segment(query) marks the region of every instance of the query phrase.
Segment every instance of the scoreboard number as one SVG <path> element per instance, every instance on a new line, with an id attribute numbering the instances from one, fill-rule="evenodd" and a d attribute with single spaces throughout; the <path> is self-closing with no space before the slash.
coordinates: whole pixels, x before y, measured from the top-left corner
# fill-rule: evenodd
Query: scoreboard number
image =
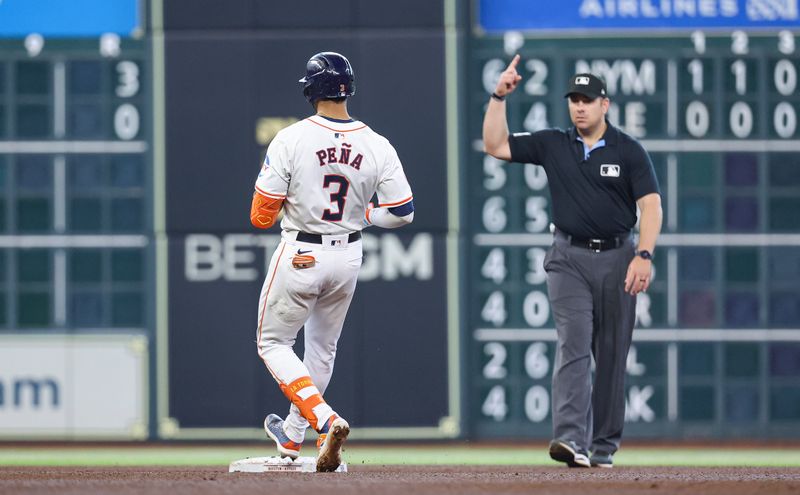
<path id="1" fill-rule="evenodd" d="M 498 422 L 503 421 L 508 413 L 508 406 L 506 402 L 506 396 L 505 389 L 500 385 L 496 385 L 491 388 L 484 401 L 481 408 L 482 413 Z"/>
<path id="2" fill-rule="evenodd" d="M 546 173 L 542 167 L 532 164 L 524 164 L 524 177 L 526 185 L 533 191 L 540 191 L 546 189 L 548 182 Z"/>
<path id="3" fill-rule="evenodd" d="M 733 104 L 730 111 L 729 124 L 731 132 L 738 138 L 745 138 L 749 136 L 753 129 L 753 115 L 752 111 L 747 103 L 739 101 Z"/>
<path id="4" fill-rule="evenodd" d="M 744 55 L 748 53 L 749 49 L 749 38 L 746 32 L 739 30 L 732 32 L 731 36 L 732 40 L 731 45 L 731 50 L 733 54 L 740 55 Z"/>
<path id="5" fill-rule="evenodd" d="M 742 95 L 746 94 L 747 90 L 747 64 L 742 60 L 740 59 L 735 61 L 731 65 L 731 72 L 735 79 L 735 86 L 737 94 Z"/>
<path id="6" fill-rule="evenodd" d="M 783 138 L 789 138 L 794 135 L 797 127 L 797 116 L 794 108 L 789 102 L 781 102 L 775 108 L 773 120 L 773 124 L 777 134 Z"/>
<path id="7" fill-rule="evenodd" d="M 710 126 L 710 117 L 708 109 L 705 104 L 699 101 L 693 101 L 686 107 L 686 123 L 687 131 L 694 137 L 702 137 L 707 134 Z"/>
<path id="8" fill-rule="evenodd" d="M 483 207 L 482 216 L 484 227 L 488 232 L 495 233 L 503 232 L 507 224 L 507 216 L 504 210 L 506 202 L 504 198 L 500 196 L 494 196 L 487 199 Z"/>
<path id="9" fill-rule="evenodd" d="M 496 284 L 500 284 L 505 280 L 507 273 L 505 262 L 505 253 L 503 249 L 497 247 L 490 250 L 481 268 L 481 274 L 487 279 L 491 280 Z"/>
<path id="10" fill-rule="evenodd" d="M 697 59 L 694 59 L 688 64 L 687 69 L 691 75 L 692 83 L 692 89 L 695 94 L 702 94 L 704 85 L 703 82 L 703 74 L 704 70 L 703 65 L 701 61 Z"/>
<path id="11" fill-rule="evenodd" d="M 505 367 L 505 363 L 507 355 L 507 350 L 503 344 L 496 342 L 489 342 L 484 347 L 484 353 L 490 356 L 490 359 L 484 367 L 483 374 L 486 379 L 501 379 L 507 377 L 507 371 Z"/>
<path id="12" fill-rule="evenodd" d="M 531 327 L 535 328 L 544 326 L 548 321 L 550 314 L 549 302 L 545 293 L 540 291 L 532 291 L 526 295 L 523 304 L 523 315 L 526 323 Z"/>
<path id="13" fill-rule="evenodd" d="M 774 81 L 775 87 L 781 95 L 788 96 L 792 95 L 796 89 L 797 81 L 797 72 L 793 63 L 786 59 L 781 59 L 776 64 L 774 72 Z"/>
<path id="14" fill-rule="evenodd" d="M 119 76 L 118 80 L 118 84 L 115 91 L 117 96 L 124 98 L 128 98 L 137 95 L 140 87 L 139 74 L 139 68 L 137 64 L 131 61 L 120 61 L 116 67 L 117 72 Z"/>
<path id="15" fill-rule="evenodd" d="M 523 122 L 523 128 L 529 132 L 536 132 L 550 127 L 548 120 L 547 107 L 544 103 L 538 102 L 532 105 Z"/>
<path id="16" fill-rule="evenodd" d="M 497 327 L 502 326 L 505 322 L 507 318 L 507 313 L 505 305 L 505 297 L 502 291 L 495 291 L 490 294 L 481 311 L 481 318 L 485 321 L 492 324 Z"/>
<path id="17" fill-rule="evenodd" d="M 544 386 L 536 385 L 528 389 L 525 396 L 524 407 L 526 417 L 532 422 L 537 423 L 544 421 L 548 416 L 550 409 L 550 396 L 548 391 Z"/>
<path id="18" fill-rule="evenodd" d="M 696 31 L 692 33 L 691 37 L 696 54 L 697 53 L 701 55 L 705 53 L 706 49 L 706 39 L 705 34 L 701 31 Z"/>
<path id="19" fill-rule="evenodd" d="M 795 38 L 792 32 L 784 30 L 778 33 L 778 50 L 782 53 L 786 55 L 790 55 L 794 53 L 795 49 Z"/>
<path id="20" fill-rule="evenodd" d="M 543 231 L 549 227 L 550 221 L 548 210 L 548 203 L 547 198 L 540 196 L 534 196 L 527 198 L 525 206 L 526 214 L 528 220 L 525 225 L 526 231 L 536 233 Z"/>
<path id="21" fill-rule="evenodd" d="M 548 374 L 550 370 L 550 361 L 547 355 L 547 344 L 540 342 L 534 342 L 528 346 L 525 355 L 525 368 L 526 372 L 530 378 L 537 380 L 545 378 Z"/>
<path id="22" fill-rule="evenodd" d="M 131 140 L 137 136 L 140 128 L 140 119 L 138 109 L 133 105 L 129 103 L 124 103 L 117 108 L 114 117 L 114 127 L 116 135 L 122 140 Z"/>
<path id="23" fill-rule="evenodd" d="M 525 68 L 531 73 L 524 87 L 527 94 L 537 96 L 546 95 L 548 91 L 548 87 L 545 83 L 548 75 L 548 65 L 543 61 L 539 59 L 528 59 L 525 64 Z"/>
<path id="24" fill-rule="evenodd" d="M 498 159 L 486 154 L 483 163 L 484 173 L 486 177 L 483 182 L 483 186 L 487 190 L 493 191 L 501 189 L 506 183 L 507 174 L 504 168 L 504 161 Z"/>
<path id="25" fill-rule="evenodd" d="M 482 78 L 483 88 L 487 94 L 491 94 L 495 89 L 501 73 L 505 70 L 506 64 L 503 60 L 496 58 L 488 61 L 483 65 Z"/>
<path id="26" fill-rule="evenodd" d="M 546 279 L 546 273 L 543 266 L 544 259 L 546 255 L 545 249 L 537 247 L 527 249 L 526 254 L 528 261 L 528 271 L 525 276 L 525 279 L 528 284 L 535 285 L 539 285 L 545 283 Z"/>

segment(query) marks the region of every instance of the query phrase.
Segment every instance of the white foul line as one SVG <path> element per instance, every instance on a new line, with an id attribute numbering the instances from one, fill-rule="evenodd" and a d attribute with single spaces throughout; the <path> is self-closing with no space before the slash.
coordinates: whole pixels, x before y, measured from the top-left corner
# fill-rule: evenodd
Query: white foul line
<path id="1" fill-rule="evenodd" d="M 71 153 L 142 153 L 148 150 L 148 144 L 144 141 L 72 141 L 61 140 L 57 141 L 0 141 L 0 154 L 23 153 L 48 153 L 57 154 L 62 153 L 66 154 Z"/>
<path id="2" fill-rule="evenodd" d="M 677 135 L 678 125 L 677 123 L 678 119 L 678 111 L 677 107 L 678 105 L 677 86 L 678 84 L 677 69 L 675 60 L 670 60 L 667 65 L 668 83 L 667 131 L 668 135 L 673 136 Z"/>
<path id="3" fill-rule="evenodd" d="M 66 322 L 67 318 L 66 287 L 66 253 L 62 248 L 54 252 L 54 278 L 53 276 L 54 300 L 53 304 L 54 322 L 56 326 L 63 326 Z"/>
<path id="4" fill-rule="evenodd" d="M 800 151 L 800 140 L 761 140 L 733 139 L 729 140 L 681 139 L 657 139 L 649 140 L 645 139 L 640 141 L 643 147 L 649 152 L 795 152 Z"/>
<path id="5" fill-rule="evenodd" d="M 66 127 L 66 87 L 65 64 L 62 60 L 54 64 L 54 91 L 53 95 L 54 103 L 54 135 L 58 138 L 64 138 Z"/>
<path id="6" fill-rule="evenodd" d="M 800 246 L 800 234 L 713 234 L 709 233 L 687 234 L 674 234 L 666 233 L 659 236 L 657 243 L 659 247 L 706 246 Z M 553 238 L 552 234 L 507 233 L 509 234 L 476 234 L 473 238 L 473 243 L 478 246 L 544 246 L 552 244 Z"/>
<path id="7" fill-rule="evenodd" d="M 676 343 L 670 343 L 667 347 L 667 372 L 668 376 L 667 383 L 667 416 L 670 421 L 676 421 L 678 418 L 678 409 L 679 405 L 678 392 L 678 349 Z"/>
<path id="8" fill-rule="evenodd" d="M 53 197 L 54 230 L 60 234 L 66 230 L 66 158 L 62 155 L 57 155 L 54 161 Z"/>
<path id="9" fill-rule="evenodd" d="M 670 329 L 664 328 L 636 328 L 633 334 L 633 342 L 775 342 L 800 341 L 800 328 L 788 329 L 724 329 L 702 328 Z M 542 341 L 557 341 L 557 335 L 554 328 L 544 329 L 517 328 L 497 329 L 479 328 L 474 331 L 473 336 L 474 340 L 479 342 L 494 341 L 519 342 Z"/>
<path id="10" fill-rule="evenodd" d="M 678 300 L 678 252 L 674 249 L 667 249 L 667 278 L 668 282 L 667 315 L 667 321 L 669 325 L 676 326 L 678 321 L 678 310 L 677 306 Z"/>
<path id="11" fill-rule="evenodd" d="M 149 242 L 148 237 L 143 235 L 24 235 L 20 236 L 2 235 L 0 239 L 0 248 L 139 248 L 147 246 Z"/>

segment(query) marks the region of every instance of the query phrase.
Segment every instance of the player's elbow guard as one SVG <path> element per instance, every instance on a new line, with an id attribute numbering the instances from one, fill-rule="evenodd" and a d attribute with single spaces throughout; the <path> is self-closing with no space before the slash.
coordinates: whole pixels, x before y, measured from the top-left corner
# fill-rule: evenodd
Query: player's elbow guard
<path id="1" fill-rule="evenodd" d="M 414 217 L 414 212 L 413 201 L 397 207 L 389 208 L 384 207 L 371 209 L 368 209 L 365 220 L 365 226 L 374 225 L 384 228 L 396 228 L 404 226 L 411 223 Z"/>
<path id="2" fill-rule="evenodd" d="M 276 221 L 281 208 L 283 204 L 284 199 L 270 198 L 262 195 L 257 192 L 254 192 L 250 215 L 251 224 L 256 227 L 262 229 L 267 229 L 274 225 Z"/>
<path id="3" fill-rule="evenodd" d="M 411 224 L 413 220 L 414 216 L 414 212 L 413 211 L 409 214 L 401 217 L 397 217 L 406 225 Z"/>
<path id="4" fill-rule="evenodd" d="M 398 227 L 410 224 L 413 220 L 414 216 L 414 205 L 413 201 L 409 201 L 409 202 L 399 206 L 395 207 L 388 208 L 389 214 L 396 219 Z"/>
<path id="5" fill-rule="evenodd" d="M 276 220 L 276 217 L 266 217 L 262 216 L 256 217 L 251 216 L 251 224 L 255 227 L 262 229 L 267 229 L 273 226 Z"/>

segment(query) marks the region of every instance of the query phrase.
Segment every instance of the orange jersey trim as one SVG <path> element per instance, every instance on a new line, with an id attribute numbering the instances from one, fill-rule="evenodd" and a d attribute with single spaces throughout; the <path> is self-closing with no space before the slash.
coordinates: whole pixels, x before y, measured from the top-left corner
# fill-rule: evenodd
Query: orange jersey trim
<path id="1" fill-rule="evenodd" d="M 305 119 L 317 125 L 329 130 L 336 132 L 351 132 L 363 129 L 367 127 L 367 125 L 364 125 L 360 127 L 354 129 L 344 130 L 332 128 L 325 125 L 316 121 L 309 117 L 309 118 Z"/>
<path id="2" fill-rule="evenodd" d="M 407 198 L 395 203 L 388 203 L 380 204 L 379 207 L 393 207 L 401 205 L 407 203 L 413 199 L 413 195 L 412 197 Z"/>
<path id="3" fill-rule="evenodd" d="M 281 195 L 267 192 L 262 190 L 257 186 L 255 186 L 255 190 L 261 195 L 267 197 L 271 199 L 285 199 L 287 195 Z"/>

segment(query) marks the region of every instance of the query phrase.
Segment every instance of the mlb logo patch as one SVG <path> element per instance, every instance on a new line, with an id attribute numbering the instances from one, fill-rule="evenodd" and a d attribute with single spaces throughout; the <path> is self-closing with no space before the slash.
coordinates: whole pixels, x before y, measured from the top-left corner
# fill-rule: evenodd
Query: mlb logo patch
<path id="1" fill-rule="evenodd" d="M 620 166 L 615 164 L 602 164 L 600 171 L 601 176 L 606 177 L 620 177 Z"/>

